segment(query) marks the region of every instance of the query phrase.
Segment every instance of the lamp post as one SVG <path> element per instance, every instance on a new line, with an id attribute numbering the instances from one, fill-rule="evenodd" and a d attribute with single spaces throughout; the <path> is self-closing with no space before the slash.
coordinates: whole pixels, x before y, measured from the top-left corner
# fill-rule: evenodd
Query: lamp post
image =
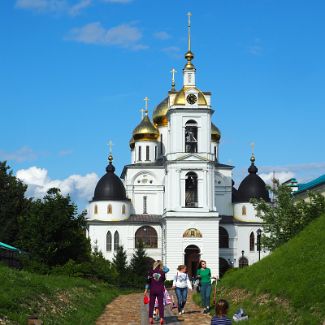
<path id="1" fill-rule="evenodd" d="M 261 244 L 261 233 L 262 233 L 261 229 L 258 229 L 257 232 L 257 242 L 258 258 L 260 262 L 260 258 Z"/>

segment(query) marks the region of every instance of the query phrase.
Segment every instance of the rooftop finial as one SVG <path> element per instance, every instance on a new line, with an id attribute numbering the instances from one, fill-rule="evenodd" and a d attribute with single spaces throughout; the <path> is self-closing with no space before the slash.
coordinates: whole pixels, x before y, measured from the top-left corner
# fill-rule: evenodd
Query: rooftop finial
<path id="1" fill-rule="evenodd" d="M 171 68 L 173 69 L 170 71 L 172 74 L 172 86 L 171 90 L 174 91 L 175 89 L 175 73 L 177 72 L 175 68 Z"/>
<path id="2" fill-rule="evenodd" d="M 108 159 L 110 163 L 111 164 L 113 160 L 112 149 L 113 143 L 110 139 L 108 143 L 109 149 L 109 154 Z"/>
<path id="3" fill-rule="evenodd" d="M 252 152 L 251 159 L 250 159 L 253 164 L 255 161 L 254 150 L 255 144 L 253 141 L 251 144 Z"/>
<path id="4" fill-rule="evenodd" d="M 187 13 L 188 19 L 188 52 L 192 51 L 191 50 L 191 37 L 190 33 L 191 23 L 191 16 L 192 16 L 191 12 L 189 12 Z"/>
<path id="5" fill-rule="evenodd" d="M 145 104 L 145 114 L 148 115 L 148 103 L 149 99 L 147 96 L 144 98 Z"/>

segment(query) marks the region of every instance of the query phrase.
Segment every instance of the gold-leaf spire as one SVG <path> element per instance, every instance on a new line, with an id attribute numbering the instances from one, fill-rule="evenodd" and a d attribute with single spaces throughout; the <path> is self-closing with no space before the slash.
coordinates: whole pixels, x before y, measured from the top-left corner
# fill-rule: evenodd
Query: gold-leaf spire
<path id="1" fill-rule="evenodd" d="M 191 61 L 194 57 L 194 55 L 191 51 L 191 21 L 190 17 L 192 16 L 192 13 L 190 12 L 187 13 L 188 19 L 188 50 L 185 55 L 185 57 L 187 61 L 187 63 L 184 68 L 186 70 L 194 70 L 195 68 Z"/>

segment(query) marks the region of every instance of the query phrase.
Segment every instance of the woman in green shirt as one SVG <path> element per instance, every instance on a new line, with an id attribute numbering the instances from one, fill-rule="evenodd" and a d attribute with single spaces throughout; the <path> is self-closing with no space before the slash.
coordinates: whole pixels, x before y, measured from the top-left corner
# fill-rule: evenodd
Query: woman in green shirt
<path id="1" fill-rule="evenodd" d="M 200 291 L 201 295 L 202 305 L 205 308 L 203 312 L 205 313 L 209 313 L 210 307 L 211 284 L 211 279 L 216 279 L 215 277 L 211 277 L 211 271 L 206 265 L 206 261 L 202 260 L 199 263 L 199 267 L 197 271 L 197 276 L 200 280 L 200 287 L 201 285 Z"/>

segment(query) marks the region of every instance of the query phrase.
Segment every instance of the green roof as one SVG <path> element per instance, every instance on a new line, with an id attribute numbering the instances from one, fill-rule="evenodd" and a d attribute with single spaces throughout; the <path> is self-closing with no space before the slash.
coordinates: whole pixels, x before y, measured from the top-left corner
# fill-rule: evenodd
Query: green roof
<path id="1" fill-rule="evenodd" d="M 323 175 L 307 183 L 303 184 L 299 184 L 298 187 L 298 191 L 297 191 L 293 194 L 297 194 L 305 191 L 310 190 L 315 187 L 320 185 L 325 184 L 325 174 L 323 174 Z"/>

